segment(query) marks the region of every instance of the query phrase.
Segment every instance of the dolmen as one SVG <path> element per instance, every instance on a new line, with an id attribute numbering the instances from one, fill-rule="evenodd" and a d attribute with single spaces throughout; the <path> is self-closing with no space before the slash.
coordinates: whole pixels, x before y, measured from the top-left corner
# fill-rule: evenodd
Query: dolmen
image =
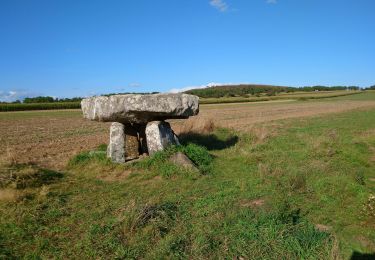
<path id="1" fill-rule="evenodd" d="M 84 99 L 80 102 L 84 118 L 91 120 L 103 122 L 111 122 L 110 131 L 109 144 L 107 150 L 107 155 L 113 162 L 122 163 L 133 160 L 145 155 L 151 155 L 158 151 L 162 150 L 171 145 L 178 145 L 179 141 L 166 119 L 186 119 L 199 113 L 199 98 L 193 95 L 183 94 L 127 94 L 125 95 L 97 96 Z"/>

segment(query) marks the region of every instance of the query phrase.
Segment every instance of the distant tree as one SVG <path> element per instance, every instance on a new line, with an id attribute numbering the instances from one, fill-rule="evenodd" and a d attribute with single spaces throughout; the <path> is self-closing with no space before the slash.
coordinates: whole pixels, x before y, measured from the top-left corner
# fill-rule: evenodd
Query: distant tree
<path id="1" fill-rule="evenodd" d="M 55 101 L 53 97 L 47 96 L 39 96 L 37 97 L 29 98 L 25 98 L 23 102 L 26 103 L 51 103 Z"/>
<path id="2" fill-rule="evenodd" d="M 75 97 L 73 98 L 67 98 L 55 99 L 55 102 L 79 102 L 84 98 L 79 97 Z"/>
<path id="3" fill-rule="evenodd" d="M 276 95 L 276 91 L 273 89 L 271 89 L 267 91 L 266 95 L 269 96 L 275 96 Z"/>

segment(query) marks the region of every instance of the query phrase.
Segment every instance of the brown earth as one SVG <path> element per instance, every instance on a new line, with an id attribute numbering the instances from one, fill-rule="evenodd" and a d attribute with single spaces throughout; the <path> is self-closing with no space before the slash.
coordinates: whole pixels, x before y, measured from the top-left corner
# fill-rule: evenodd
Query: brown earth
<path id="1" fill-rule="evenodd" d="M 356 109 L 375 107 L 375 101 L 359 101 L 343 100 L 341 101 L 315 101 L 307 102 L 275 102 L 269 103 L 265 102 L 259 103 L 218 104 L 201 106 L 201 110 L 199 116 L 196 118 L 204 119 L 210 119 L 214 120 L 216 126 L 231 128 L 238 130 L 248 130 L 252 128 L 254 124 L 258 123 L 269 122 L 275 120 L 322 115 L 332 113 L 336 113 Z M 188 120 L 196 120 L 195 117 Z M 179 131 L 178 127 L 176 132 Z"/>
<path id="2" fill-rule="evenodd" d="M 46 111 L 12 112 L 0 113 L 0 159 L 7 161 L 14 161 L 20 163 L 35 163 L 42 167 L 57 170 L 63 169 L 70 158 L 81 151 L 93 149 L 99 145 L 107 143 L 109 132 L 109 123 L 101 123 L 88 121 L 83 119 L 79 110 L 65 110 L 63 111 Z M 254 103 L 202 105 L 200 115 L 188 120 L 172 120 L 172 126 L 178 134 L 188 126 L 194 128 L 200 122 L 212 121 L 215 126 L 228 127 L 243 131 L 247 131 L 253 128 L 255 124 L 290 118 L 314 116 L 345 111 L 355 109 L 363 109 L 375 107 L 375 101 L 361 101 L 337 100 L 331 101 L 289 102 Z M 258 129 L 260 139 L 267 137 L 266 127 L 272 127 L 273 123 Z M 212 125 L 204 123 L 205 127 L 211 128 Z"/>
<path id="3" fill-rule="evenodd" d="M 109 134 L 109 124 L 92 122 L 83 119 L 79 110 L 71 110 L 67 111 L 50 111 L 14 112 L 0 113 L 0 154 L 3 160 L 10 161 L 14 161 L 18 163 L 34 163 L 46 168 L 57 170 L 63 169 L 68 161 L 74 154 L 97 147 L 99 145 L 107 142 L 107 134 Z"/>

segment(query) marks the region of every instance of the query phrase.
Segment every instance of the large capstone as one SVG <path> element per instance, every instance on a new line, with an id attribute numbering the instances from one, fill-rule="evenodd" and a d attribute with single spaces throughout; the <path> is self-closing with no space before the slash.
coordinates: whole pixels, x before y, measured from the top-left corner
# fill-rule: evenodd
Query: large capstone
<path id="1" fill-rule="evenodd" d="M 110 131 L 110 139 L 109 144 L 107 150 L 107 157 L 111 158 L 112 162 L 123 163 L 125 162 L 125 128 L 123 124 L 118 122 L 114 122 L 111 124 Z"/>
<path id="2" fill-rule="evenodd" d="M 91 120 L 109 122 L 113 122 L 145 124 L 151 121 L 160 121 L 168 119 L 182 119 L 199 114 L 199 99 L 197 96 L 185 94 L 151 94 L 147 95 L 133 94 L 127 94 L 125 95 L 99 96 L 83 99 L 81 105 L 84 117 Z"/>
<path id="3" fill-rule="evenodd" d="M 176 136 L 171 128 L 169 123 L 162 121 L 152 121 L 154 122 L 150 122 L 146 125 L 146 129 L 145 131 L 147 144 L 148 152 L 151 155 L 158 151 L 164 150 L 166 148 L 171 145 L 179 145 L 179 142 L 177 136 Z"/>

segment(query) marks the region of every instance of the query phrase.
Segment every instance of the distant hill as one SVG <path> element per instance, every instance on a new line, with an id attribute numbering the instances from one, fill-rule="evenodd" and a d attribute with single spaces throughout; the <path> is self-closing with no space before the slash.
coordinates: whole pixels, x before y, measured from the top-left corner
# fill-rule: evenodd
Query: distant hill
<path id="1" fill-rule="evenodd" d="M 286 92 L 307 91 L 305 92 L 314 91 L 325 91 L 344 90 L 348 89 L 353 90 L 357 90 L 360 88 L 356 86 L 334 86 L 330 87 L 324 86 L 293 87 L 281 86 L 270 85 L 248 84 L 240 84 L 238 85 L 223 85 L 208 87 L 207 88 L 193 89 L 184 92 L 184 93 L 196 95 L 200 97 L 207 98 L 232 97 L 241 96 L 245 97 L 251 95 L 255 95 L 266 94 L 270 96 L 276 95 L 277 93 Z"/>

